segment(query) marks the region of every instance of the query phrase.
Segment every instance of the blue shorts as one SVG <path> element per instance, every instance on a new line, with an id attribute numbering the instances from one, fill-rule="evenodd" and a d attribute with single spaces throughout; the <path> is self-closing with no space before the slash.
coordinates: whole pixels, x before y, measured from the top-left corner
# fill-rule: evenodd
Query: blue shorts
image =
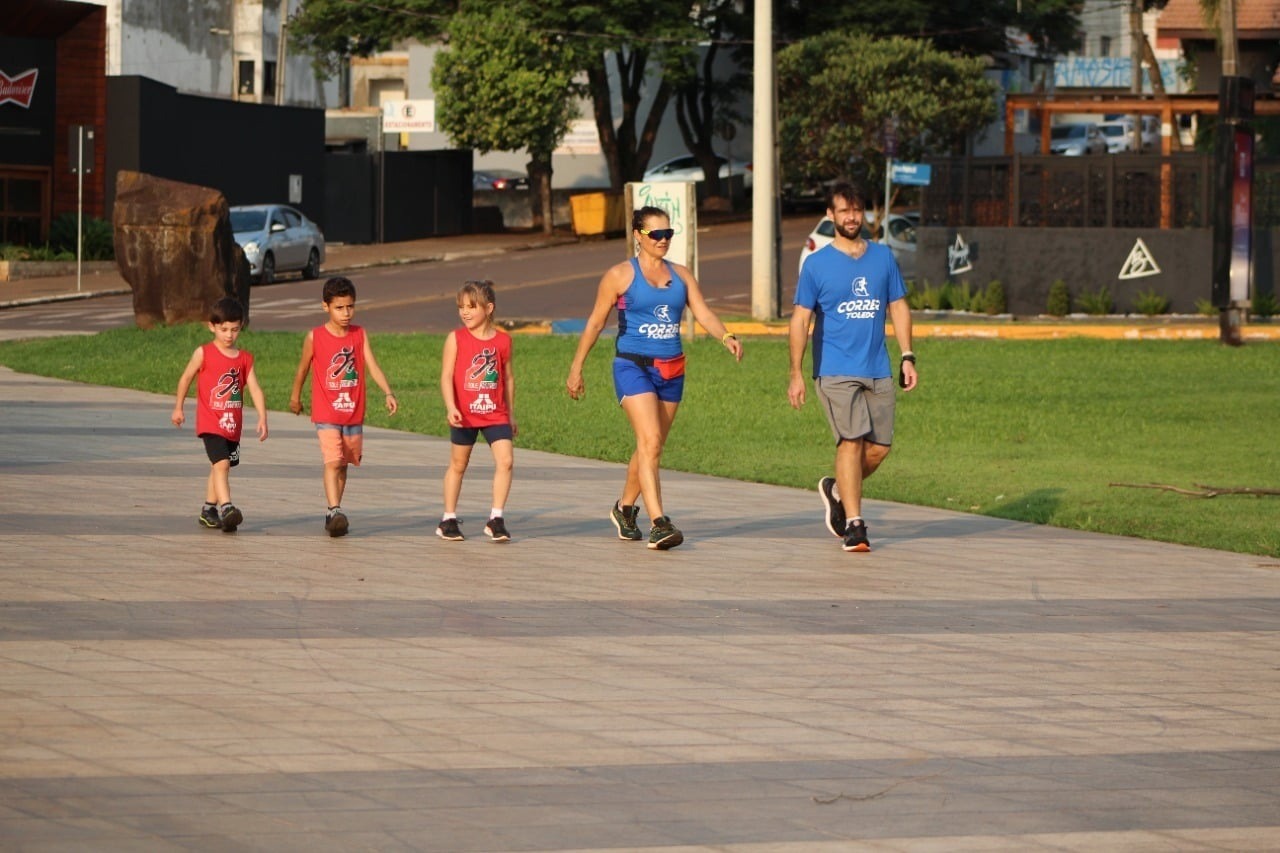
<path id="1" fill-rule="evenodd" d="M 630 360 L 616 357 L 613 362 L 613 374 L 616 396 L 619 402 L 626 397 L 646 393 L 655 393 L 660 401 L 678 403 L 682 400 L 685 375 L 665 380 L 654 366 L 643 367 Z"/>

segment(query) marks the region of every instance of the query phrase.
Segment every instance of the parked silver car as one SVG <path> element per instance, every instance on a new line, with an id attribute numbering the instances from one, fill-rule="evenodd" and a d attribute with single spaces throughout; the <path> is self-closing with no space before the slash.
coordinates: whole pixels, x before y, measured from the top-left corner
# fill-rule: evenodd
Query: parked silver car
<path id="1" fill-rule="evenodd" d="M 1087 122 L 1058 124 L 1051 128 L 1050 149 L 1049 153 L 1057 155 L 1076 156 L 1107 153 L 1108 149 L 1106 139 L 1095 123 Z"/>
<path id="2" fill-rule="evenodd" d="M 255 282 L 271 283 L 280 272 L 300 271 L 305 279 L 317 279 L 325 256 L 325 243 L 323 234 L 318 226 L 294 208 L 283 205 L 252 205 L 230 207 L 230 218 L 234 239 L 243 249 L 250 266 L 251 277 Z"/>

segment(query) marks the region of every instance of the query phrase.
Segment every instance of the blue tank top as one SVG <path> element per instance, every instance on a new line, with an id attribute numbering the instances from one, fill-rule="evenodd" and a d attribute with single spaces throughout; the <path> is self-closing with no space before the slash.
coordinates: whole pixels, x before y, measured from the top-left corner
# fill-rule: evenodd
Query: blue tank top
<path id="1" fill-rule="evenodd" d="M 681 318 L 687 302 L 687 287 L 669 262 L 664 264 L 672 280 L 667 288 L 653 287 L 645 278 L 640 269 L 637 258 L 632 258 L 633 280 L 628 289 L 617 299 L 618 324 L 617 351 L 649 357 L 671 357 L 682 353 L 680 330 Z"/>

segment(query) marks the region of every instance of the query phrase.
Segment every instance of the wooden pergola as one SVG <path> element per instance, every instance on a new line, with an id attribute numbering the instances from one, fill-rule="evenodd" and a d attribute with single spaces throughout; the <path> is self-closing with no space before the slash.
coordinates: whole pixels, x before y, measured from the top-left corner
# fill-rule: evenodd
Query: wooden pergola
<path id="1" fill-rule="evenodd" d="M 1187 114 L 1218 114 L 1219 100 L 1216 94 L 1139 95 L 1135 94 L 1007 94 L 1005 104 L 1005 155 L 1014 155 L 1015 117 L 1017 112 L 1026 111 L 1036 114 L 1040 120 L 1040 150 L 1048 153 L 1051 136 L 1051 117 L 1057 114 L 1093 114 L 1154 115 L 1159 117 L 1161 124 L 1161 155 L 1168 157 L 1172 152 L 1175 117 Z M 1161 228 L 1172 226 L 1172 166 L 1166 161 L 1161 164 Z M 1280 115 L 1280 101 L 1269 97 L 1257 96 L 1253 107 L 1257 116 Z"/>

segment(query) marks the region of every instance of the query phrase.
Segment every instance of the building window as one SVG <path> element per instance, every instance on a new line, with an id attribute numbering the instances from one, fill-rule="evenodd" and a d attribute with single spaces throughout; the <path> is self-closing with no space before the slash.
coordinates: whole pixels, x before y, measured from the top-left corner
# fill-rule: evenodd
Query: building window
<path id="1" fill-rule="evenodd" d="M 43 241 L 42 229 L 46 214 L 44 201 L 47 194 L 48 177 L 45 170 L 0 172 L 0 243 L 10 243 L 18 245 L 32 245 Z"/>
<path id="2" fill-rule="evenodd" d="M 238 65 L 239 69 L 238 76 L 239 84 L 238 91 L 240 95 L 250 95 L 254 94 L 254 82 L 255 64 L 253 60 L 241 60 Z"/>
<path id="3" fill-rule="evenodd" d="M 1111 57 L 1112 38 L 1113 37 L 1104 35 L 1099 37 L 1099 57 Z"/>
<path id="4" fill-rule="evenodd" d="M 264 97 L 273 98 L 276 90 L 276 62 L 272 61 L 264 61 L 263 88 L 263 93 Z"/>

